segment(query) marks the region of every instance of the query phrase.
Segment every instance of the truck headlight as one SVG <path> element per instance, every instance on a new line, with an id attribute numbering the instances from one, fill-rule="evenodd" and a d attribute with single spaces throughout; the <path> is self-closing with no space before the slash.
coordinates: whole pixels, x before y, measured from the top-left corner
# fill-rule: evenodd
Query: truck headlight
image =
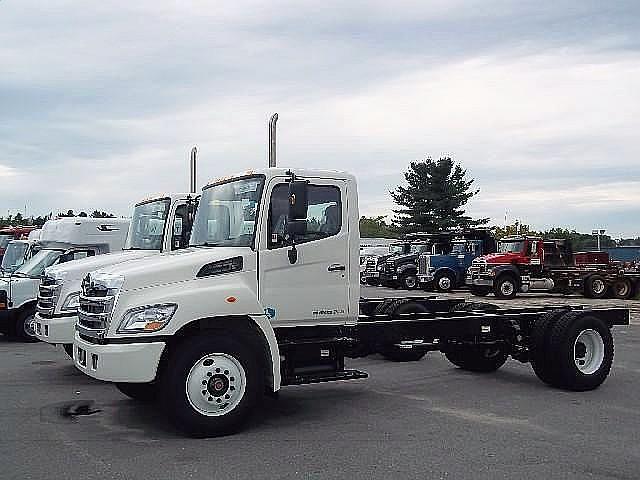
<path id="1" fill-rule="evenodd" d="M 62 305 L 61 311 L 68 312 L 74 312 L 78 310 L 79 306 L 79 302 L 80 292 L 75 292 L 68 294 Z"/>
<path id="2" fill-rule="evenodd" d="M 117 330 L 120 333 L 143 332 L 155 332 L 165 327 L 174 314 L 177 308 L 177 304 L 161 304 L 132 308 L 125 313 L 121 322 Z"/>

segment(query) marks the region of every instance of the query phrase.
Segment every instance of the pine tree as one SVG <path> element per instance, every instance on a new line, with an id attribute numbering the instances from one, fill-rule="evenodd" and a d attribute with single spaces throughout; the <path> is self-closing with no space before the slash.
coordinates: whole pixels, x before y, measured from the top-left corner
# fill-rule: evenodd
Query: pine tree
<path id="1" fill-rule="evenodd" d="M 467 179 L 465 170 L 448 156 L 435 161 L 431 157 L 423 161 L 411 162 L 408 169 L 405 173 L 406 186 L 399 186 L 390 193 L 395 203 L 401 207 L 395 211 L 394 225 L 402 233 L 426 232 L 433 233 L 459 228 L 468 228 L 488 223 L 488 218 L 475 220 L 465 215 L 464 207 L 470 199 L 478 193 L 479 189 L 471 189 L 475 179 Z"/>

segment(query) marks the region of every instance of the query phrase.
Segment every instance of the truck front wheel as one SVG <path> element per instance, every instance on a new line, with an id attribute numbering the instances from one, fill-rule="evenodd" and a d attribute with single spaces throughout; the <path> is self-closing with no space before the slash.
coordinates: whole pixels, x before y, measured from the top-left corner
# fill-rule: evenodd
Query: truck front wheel
<path id="1" fill-rule="evenodd" d="M 264 390 L 264 378 L 254 351 L 246 344 L 227 335 L 211 335 L 189 338 L 175 347 L 161 380 L 161 394 L 167 414 L 176 427 L 195 437 L 211 437 L 229 434 L 238 430 L 248 419 Z"/>
<path id="2" fill-rule="evenodd" d="M 413 290 L 417 288 L 419 284 L 418 283 L 417 275 L 414 273 L 403 274 L 400 278 L 400 286 L 404 289 L 409 290 Z"/>
<path id="3" fill-rule="evenodd" d="M 503 275 L 497 279 L 494 289 L 494 293 L 497 298 L 506 299 L 512 299 L 516 297 L 518 287 L 515 278 L 511 275 Z"/>
<path id="4" fill-rule="evenodd" d="M 595 274 L 588 277 L 585 281 L 585 296 L 589 298 L 602 299 L 607 295 L 608 287 L 606 280 L 600 275 Z"/>
<path id="5" fill-rule="evenodd" d="M 38 341 L 35 332 L 35 310 L 27 309 L 19 314 L 17 319 L 16 324 L 15 330 L 17 338 L 25 342 L 34 342 Z"/>
<path id="6" fill-rule="evenodd" d="M 455 277 L 452 273 L 446 272 L 441 272 L 435 275 L 434 284 L 437 290 L 441 292 L 450 292 L 455 286 L 456 281 Z"/>

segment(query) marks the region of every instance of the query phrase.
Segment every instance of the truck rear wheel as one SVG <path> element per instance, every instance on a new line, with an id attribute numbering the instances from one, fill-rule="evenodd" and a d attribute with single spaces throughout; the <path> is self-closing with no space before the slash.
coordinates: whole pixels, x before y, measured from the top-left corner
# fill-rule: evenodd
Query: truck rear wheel
<path id="1" fill-rule="evenodd" d="M 516 280 L 512 275 L 508 274 L 500 277 L 496 281 L 494 289 L 494 293 L 497 298 L 504 299 L 511 299 L 515 298 L 517 293 L 518 287 Z"/>
<path id="2" fill-rule="evenodd" d="M 146 403 L 152 403 L 158 399 L 158 385 L 155 383 L 119 383 L 121 382 L 115 384 L 118 390 L 125 395 L 135 400 Z"/>
<path id="3" fill-rule="evenodd" d="M 588 298 L 603 299 L 607 294 L 608 290 L 608 286 L 605 278 L 600 275 L 595 274 L 588 277 L 585 281 L 585 294 Z"/>
<path id="4" fill-rule="evenodd" d="M 612 287 L 613 294 L 615 298 L 620 299 L 628 299 L 632 296 L 633 292 L 633 285 L 630 279 L 622 279 L 615 281 Z"/>
<path id="5" fill-rule="evenodd" d="M 496 371 L 506 362 L 508 355 L 500 346 L 473 345 L 468 347 L 459 347 L 445 352 L 446 358 L 452 363 L 462 369 L 474 372 L 485 373 Z"/>
<path id="6" fill-rule="evenodd" d="M 550 333 L 557 320 L 567 312 L 563 310 L 555 310 L 546 313 L 535 320 L 531 327 L 531 333 L 529 341 L 530 361 L 532 367 L 536 375 L 542 382 L 552 385 L 553 383 L 554 366 L 549 356 L 549 341 Z"/>
<path id="7" fill-rule="evenodd" d="M 238 430 L 250 416 L 264 389 L 264 378 L 255 353 L 246 343 L 236 340 L 227 333 L 223 335 L 211 335 L 188 338 L 175 348 L 161 380 L 161 395 L 167 414 L 176 427 L 195 437 L 211 437 L 229 434 Z"/>
<path id="8" fill-rule="evenodd" d="M 552 383 L 556 387 L 574 391 L 583 391 L 592 390 L 600 386 L 609 374 L 613 360 L 614 354 L 613 339 L 609 328 L 601 319 L 587 313 L 578 311 L 567 313 L 555 323 L 550 333 L 548 348 L 548 359 L 555 367 Z"/>
<path id="9" fill-rule="evenodd" d="M 456 281 L 455 277 L 452 273 L 448 272 L 442 272 L 435 275 L 434 281 L 434 285 L 437 290 L 441 292 L 450 292 L 455 286 Z"/>
<path id="10" fill-rule="evenodd" d="M 482 286 L 471 286 L 470 288 L 470 292 L 475 296 L 479 296 L 483 297 L 488 295 L 491 291 L 490 287 Z"/>

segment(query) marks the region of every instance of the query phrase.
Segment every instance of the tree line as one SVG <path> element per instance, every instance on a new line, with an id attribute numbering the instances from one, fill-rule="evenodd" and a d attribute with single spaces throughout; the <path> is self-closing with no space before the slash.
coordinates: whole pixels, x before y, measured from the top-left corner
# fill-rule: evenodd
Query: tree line
<path id="1" fill-rule="evenodd" d="M 53 212 L 43 216 L 33 216 L 25 217 L 19 212 L 14 215 L 9 214 L 7 217 L 0 217 L 0 227 L 19 226 L 34 226 L 41 227 L 48 220 L 54 218 Z M 89 214 L 83 211 L 76 214 L 71 208 L 65 212 L 60 212 L 54 217 L 74 217 L 109 218 L 115 218 L 114 214 L 103 211 L 95 210 Z"/>
<path id="2" fill-rule="evenodd" d="M 435 160 L 429 157 L 424 160 L 411 162 L 404 174 L 405 183 L 388 192 L 397 207 L 393 211 L 392 221 L 388 222 L 385 216 L 367 217 L 363 215 L 360 219 L 360 235 L 365 238 L 398 238 L 405 234 L 418 232 L 435 233 L 456 229 L 465 229 L 488 225 L 489 218 L 474 219 L 466 215 L 465 208 L 469 200 L 480 192 L 474 185 L 475 180 L 469 177 L 461 164 L 447 156 Z M 595 236 L 560 227 L 556 227 L 543 231 L 534 231 L 528 225 L 517 222 L 511 225 L 491 227 L 497 240 L 507 235 L 526 234 L 541 236 L 545 238 L 569 239 L 574 249 L 593 249 L 598 245 Z M 640 238 L 616 240 L 607 235 L 602 235 L 600 239 L 602 248 L 618 246 L 631 246 L 640 245 Z"/>

